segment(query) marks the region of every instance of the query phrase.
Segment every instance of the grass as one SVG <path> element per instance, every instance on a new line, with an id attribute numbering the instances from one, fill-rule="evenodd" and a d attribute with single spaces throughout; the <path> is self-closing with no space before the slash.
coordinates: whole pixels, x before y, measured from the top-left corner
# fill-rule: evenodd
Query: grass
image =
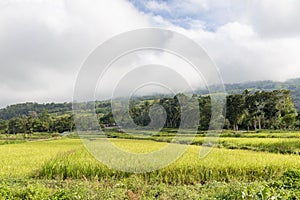
<path id="1" fill-rule="evenodd" d="M 269 199 L 273 198 L 278 199 L 298 199 L 299 195 L 299 191 L 293 190 L 287 190 L 273 185 L 278 183 L 276 182 L 272 183 L 264 182 L 240 183 L 242 182 L 227 183 L 213 182 L 204 185 L 200 184 L 192 185 L 169 185 L 162 183 L 152 184 L 146 184 L 138 177 L 134 175 L 130 177 L 117 181 L 112 179 L 105 181 L 92 180 L 88 181 L 84 180 L 39 180 L 17 179 L 0 179 L 0 199 L 18 199 L 16 200 L 29 199 L 37 200 L 46 199 L 50 200 L 67 199 L 131 199 L 129 200 L 138 199 L 213 199 Z"/>
<path id="2" fill-rule="evenodd" d="M 219 146 L 234 149 L 244 149 L 258 151 L 264 151 L 276 153 L 292 154 L 296 154 L 300 155 L 300 138 L 221 138 L 219 141 Z"/>
<path id="3" fill-rule="evenodd" d="M 0 140 L 32 140 L 43 139 L 47 139 L 55 137 L 59 137 L 59 134 L 57 133 L 49 133 L 45 132 L 47 133 L 39 133 L 23 134 L 0 134 Z"/>
<path id="4" fill-rule="evenodd" d="M 13 177 L 25 176 L 31 174 L 32 170 L 36 170 L 40 168 L 46 161 L 52 158 L 59 153 L 68 151 L 75 148 L 82 147 L 82 145 L 80 140 L 63 139 L 65 140 L 38 141 L 34 142 L 29 142 L 18 144 L 0 145 L 0 156 L 1 160 L 0 165 L 0 176 Z"/>
<path id="5" fill-rule="evenodd" d="M 286 155 L 261 152 L 256 152 L 241 150 L 215 149 L 205 158 L 201 159 L 199 156 L 200 147 L 195 146 L 191 146 L 178 161 L 163 169 L 145 174 L 140 174 L 141 178 L 145 181 L 154 183 L 159 182 L 170 184 L 190 184 L 203 183 L 209 181 L 224 181 L 228 182 L 235 181 L 255 181 L 270 180 L 279 176 L 289 169 L 300 169 L 300 160 L 298 155 Z M 83 147 L 75 151 L 67 152 L 45 163 L 42 167 L 38 174 L 38 178 L 46 178 L 50 179 L 55 178 L 63 179 L 72 178 L 79 179 L 84 177 L 92 179 L 98 177 L 101 181 L 112 177 L 117 178 L 126 178 L 131 174 L 112 170 L 97 161 Z M 134 140 L 111 139 L 119 145 L 124 144 L 125 149 L 129 147 L 131 151 L 136 149 L 136 152 L 146 152 L 149 149 L 161 148 L 166 143 L 156 143 L 152 141 Z M 143 151 L 143 148 L 148 149 Z"/>
<path id="6" fill-rule="evenodd" d="M 247 131 L 241 131 L 223 130 L 221 134 L 220 133 L 220 137 L 241 137 L 246 138 L 250 137 L 261 138 L 300 138 L 300 133 L 299 131 L 295 131 L 289 130 L 290 131 L 278 130 L 267 130 Z M 166 136 L 171 135 L 176 135 L 178 131 L 178 129 L 174 129 L 164 128 L 158 133 L 154 135 Z M 197 133 L 197 137 L 202 137 L 205 135 L 206 131 L 198 131 Z M 192 131 L 186 130 L 187 131 L 183 131 L 185 135 L 191 134 Z M 147 135 L 148 134 L 152 132 L 151 131 L 145 131 Z"/>
<path id="7" fill-rule="evenodd" d="M 149 180 L 155 177 L 155 181 L 175 183 L 175 182 L 190 183 L 195 183 L 203 181 L 210 181 L 214 180 L 221 181 L 229 181 L 238 180 L 253 181 L 257 180 L 270 179 L 279 175 L 288 169 L 300 169 L 300 160 L 298 155 L 285 155 L 262 152 L 255 152 L 240 150 L 215 149 L 204 159 L 199 159 L 199 153 L 200 147 L 195 146 L 191 146 L 185 154 L 175 163 L 164 169 L 144 175 L 145 180 Z M 60 177 L 63 178 L 82 178 L 83 176 L 93 178 L 97 176 L 100 178 L 108 178 L 114 175 L 120 177 L 126 177 L 127 173 L 116 172 L 106 167 L 94 159 L 86 150 L 78 139 L 64 139 L 62 140 L 57 140 L 38 142 L 29 142 L 20 144 L 0 145 L 0 154 L 1 158 L 0 169 L 1 167 L 0 176 L 4 176 L 13 177 L 33 175 L 34 172 L 40 170 L 38 176 L 46 178 Z M 112 139 L 114 144 L 127 151 L 138 153 L 144 153 L 157 150 L 165 146 L 165 143 L 159 143 L 151 141 L 137 140 Z M 231 140 L 236 138 L 230 138 Z"/>
<path id="8" fill-rule="evenodd" d="M 257 132 L 252 133 L 247 132 L 239 135 L 241 136 L 239 137 L 250 138 L 299 138 L 300 140 L 300 132 L 284 132 L 281 131 L 277 132 L 261 132 L 257 133 Z"/>
<path id="9" fill-rule="evenodd" d="M 221 148 L 236 149 L 240 149 L 258 151 L 262 151 L 275 153 L 290 154 L 295 154 L 300 155 L 300 138 L 296 137 L 297 138 L 281 138 L 277 137 L 271 138 L 245 137 L 221 137 L 217 139 L 216 146 Z M 169 142 L 183 144 L 202 145 L 206 137 L 199 137 L 197 136 L 192 139 L 193 135 L 177 135 L 177 137 L 173 136 L 163 135 L 158 136 L 153 136 L 145 139 L 161 142 Z"/>
<path id="10" fill-rule="evenodd" d="M 283 133 L 285 132 L 267 133 L 234 133 L 226 131 L 226 132 L 221 134 L 217 141 L 217 146 L 219 147 L 233 149 L 241 149 L 257 151 L 263 151 L 275 153 L 292 154 L 300 154 L 300 136 L 299 132 L 291 132 Z M 137 139 L 151 140 L 161 142 L 168 142 L 184 144 L 202 145 L 205 138 L 203 134 L 192 135 L 190 134 L 178 134 L 163 132 L 155 133 L 154 132 L 152 136 L 150 131 L 143 133 L 133 133 L 132 135 L 113 132 L 114 133 L 108 133 L 108 137 L 114 138 Z"/>
<path id="11" fill-rule="evenodd" d="M 117 171 L 110 169 L 96 160 L 84 147 L 79 139 L 71 139 L 67 138 L 39 141 L 29 141 L 16 144 L 8 144 L 0 145 L 0 199 L 131 199 L 259 199 L 299 199 L 300 193 L 300 162 L 299 155 L 291 153 L 299 147 L 299 138 L 260 138 L 247 136 L 247 138 L 233 137 L 222 137 L 219 144 L 226 148 L 214 148 L 209 155 L 202 160 L 199 156 L 200 148 L 208 148 L 195 145 L 189 146 L 188 150 L 174 163 L 162 169 L 147 173 L 137 174 Z M 154 151 L 165 147 L 168 143 L 150 140 L 132 140 L 111 138 L 112 143 L 125 151 L 141 154 Z M 166 133 L 156 138 L 168 139 Z M 285 154 L 278 153 L 279 146 L 283 149 Z M 102 144 L 100 139 L 96 139 L 94 144 Z M 196 137 L 196 141 L 200 143 L 203 137 Z M 173 144 L 179 148 L 185 144 Z M 272 151 L 273 147 L 275 153 L 261 151 Z M 259 133 L 246 133 L 250 134 L 261 134 Z M 265 133 L 269 134 L 280 134 L 278 133 Z M 252 150 L 241 150 L 248 148 Z"/>
<path id="12" fill-rule="evenodd" d="M 25 143 L 25 141 L 23 140 L 0 140 L 0 145 L 13 144 Z"/>

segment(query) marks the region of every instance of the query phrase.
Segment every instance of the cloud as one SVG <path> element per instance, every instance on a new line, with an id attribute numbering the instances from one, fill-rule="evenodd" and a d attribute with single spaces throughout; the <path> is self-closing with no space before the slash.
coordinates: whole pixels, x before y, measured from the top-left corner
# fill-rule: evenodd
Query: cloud
<path id="1" fill-rule="evenodd" d="M 1 95 L 0 106 L 13 103 L 28 101 L 71 101 L 75 79 L 81 65 L 88 55 L 100 44 L 113 35 L 141 27 L 149 26 L 149 18 L 138 11 L 128 2 L 123 0 L 107 1 L 103 1 L 89 0 L 84 2 L 77 0 L 54 1 L 48 0 L 35 1 L 0 1 L 0 91 Z"/>
<path id="2" fill-rule="evenodd" d="M 156 13 L 155 20 L 164 27 L 180 32 L 196 41 L 205 48 L 207 52 L 216 63 L 220 69 L 223 78 L 226 83 L 260 80 L 278 80 L 283 81 L 290 78 L 300 77 L 300 59 L 297 55 L 300 50 L 300 26 L 297 26 L 297 22 L 300 21 L 300 2 L 293 0 L 285 0 L 261 1 L 257 0 L 251 1 L 230 0 L 226 1 L 207 1 L 203 0 L 197 1 L 186 1 L 178 2 L 175 0 L 170 2 L 169 7 L 171 11 L 181 5 L 181 13 L 190 12 L 192 17 L 187 19 L 188 26 L 180 26 L 180 24 L 174 23 L 174 19 L 165 18 Z M 206 27 L 207 24 L 211 24 L 212 29 Z M 177 20 L 181 20 L 180 16 Z"/>
<path id="3" fill-rule="evenodd" d="M 193 39 L 204 48 L 220 69 L 221 74 L 225 82 L 238 82 L 269 79 L 274 80 L 284 80 L 290 78 L 300 77 L 300 28 L 298 24 L 300 20 L 300 4 L 298 0 L 189 0 L 185 1 L 175 0 L 164 1 L 158 0 L 141 1 L 133 0 L 122 0 L 106 1 L 88 0 L 84 2 L 77 0 L 54 1 L 50 0 L 32 0 L 18 1 L 2 0 L 0 4 L 0 106 L 19 102 L 30 101 L 48 102 L 53 101 L 71 101 L 76 77 L 81 65 L 90 53 L 99 45 L 106 40 L 117 34 L 134 29 L 152 26 L 170 29 L 181 33 Z M 174 65 L 178 62 L 165 55 L 151 55 L 147 57 L 152 60 L 157 60 L 167 64 Z M 192 77 L 186 73 L 185 77 L 195 84 Z M 188 71 L 181 71 L 182 75 Z"/>
<path id="4" fill-rule="evenodd" d="M 232 11 L 236 13 L 236 19 L 240 18 L 246 23 L 252 24 L 256 31 L 263 37 L 299 37 L 300 31 L 300 26 L 298 25 L 300 20 L 300 5 L 299 1 L 295 0 L 266 0 L 262 1 L 258 0 L 254 0 L 249 2 L 248 0 L 246 4 L 240 5 L 242 4 L 239 0 L 238 3 L 239 4 L 236 8 L 233 7 Z"/>

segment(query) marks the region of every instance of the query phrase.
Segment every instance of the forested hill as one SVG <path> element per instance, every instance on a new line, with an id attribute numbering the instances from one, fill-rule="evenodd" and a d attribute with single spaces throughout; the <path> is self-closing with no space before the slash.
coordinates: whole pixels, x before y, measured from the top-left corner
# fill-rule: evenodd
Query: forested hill
<path id="1" fill-rule="evenodd" d="M 28 116 L 30 112 L 34 112 L 38 114 L 42 113 L 45 109 L 50 114 L 56 115 L 60 115 L 68 113 L 72 111 L 72 103 L 53 103 L 41 104 L 29 102 L 30 103 L 25 103 L 12 105 L 8 106 L 5 108 L 0 109 L 0 119 L 5 120 L 11 119 L 11 118 L 15 117 L 19 117 L 24 115 Z"/>
<path id="2" fill-rule="evenodd" d="M 248 89 L 250 91 L 259 91 L 261 90 L 266 91 L 270 91 L 283 89 L 290 90 L 296 108 L 300 113 L 300 78 L 298 79 L 292 79 L 285 82 L 264 81 L 250 82 L 246 83 L 226 84 L 225 85 L 226 90 L 228 94 L 241 94 L 244 90 Z M 10 118 L 26 115 L 33 111 L 37 113 L 37 114 L 41 113 L 45 110 L 47 110 L 49 114 L 54 115 L 60 115 L 68 113 L 71 113 L 72 109 L 72 103 L 49 103 L 45 104 L 31 103 L 25 103 L 19 104 L 11 105 L 5 108 L 0 109 L 0 119 L 5 120 L 12 119 Z M 100 112 L 106 113 L 109 108 L 108 102 L 99 102 L 97 106 Z M 201 94 L 205 94 L 208 92 L 204 90 L 199 90 L 198 93 Z M 147 97 L 147 99 L 151 99 L 151 97 Z"/>
<path id="3" fill-rule="evenodd" d="M 285 82 L 284 82 L 262 81 L 249 83 L 237 84 L 228 84 L 225 86 L 228 93 L 233 94 L 240 93 L 246 89 L 251 90 L 261 90 L 268 91 L 285 89 L 291 91 L 291 95 L 297 110 L 300 111 L 300 78 L 297 79 L 291 79 Z"/>
<path id="4" fill-rule="evenodd" d="M 266 81 L 262 81 L 250 82 L 243 83 L 225 84 L 225 88 L 227 93 L 230 94 L 241 94 L 244 90 L 255 91 L 269 91 L 285 89 L 291 91 L 291 95 L 294 102 L 296 108 L 299 113 L 300 111 L 300 78 L 296 78 L 298 79 L 291 79 L 285 82 Z M 201 94 L 205 94 L 208 92 L 204 90 L 199 90 L 198 93 Z"/>

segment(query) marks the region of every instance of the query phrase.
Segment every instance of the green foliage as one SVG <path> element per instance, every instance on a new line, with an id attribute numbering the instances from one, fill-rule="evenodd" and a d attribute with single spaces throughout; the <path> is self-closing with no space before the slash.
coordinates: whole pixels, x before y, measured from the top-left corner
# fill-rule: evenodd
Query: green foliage
<path id="1" fill-rule="evenodd" d="M 0 119 L 4 120 L 8 120 L 14 117 L 18 117 L 27 116 L 32 112 L 39 114 L 45 111 L 46 109 L 50 114 L 54 113 L 57 115 L 64 114 L 71 111 L 72 109 L 72 104 L 70 103 L 50 103 L 46 104 L 30 103 L 25 103 L 21 104 L 17 104 L 8 106 L 6 108 L 0 109 Z"/>
<path id="2" fill-rule="evenodd" d="M 8 121 L 4 120 L 0 120 L 0 134 L 4 134 L 8 132 Z"/>
<path id="3" fill-rule="evenodd" d="M 73 130 L 75 125 L 74 122 L 73 115 L 69 114 L 66 114 L 58 116 L 50 116 L 46 110 L 39 115 L 32 115 L 20 117 L 14 117 L 2 125 L 3 129 L 2 128 L 2 133 L 7 133 L 11 134 L 24 133 L 24 134 L 36 132 L 51 132 L 49 133 L 57 132 L 61 133 L 65 131 L 71 131 Z"/>
<path id="4" fill-rule="evenodd" d="M 297 113 L 289 91 L 287 90 L 275 90 L 270 92 L 262 91 L 252 92 L 246 90 L 241 94 L 236 94 L 227 96 L 227 110 L 226 115 L 216 116 L 217 120 L 211 121 L 213 107 L 210 96 L 202 96 L 194 95 L 190 98 L 183 94 L 178 94 L 174 97 L 164 97 L 160 99 L 151 99 L 135 98 L 131 99 L 129 107 L 129 113 L 135 124 L 142 127 L 148 125 L 151 120 L 149 114 L 150 109 L 155 103 L 161 106 L 165 109 L 166 117 L 164 128 L 177 128 L 183 125 L 187 127 L 195 127 L 193 120 L 188 120 L 188 117 L 192 116 L 190 113 L 198 109 L 193 103 L 198 100 L 199 105 L 199 117 L 198 130 L 208 130 L 211 125 L 212 127 L 225 121 L 225 128 L 234 130 L 243 129 L 251 130 L 272 129 L 289 129 L 300 128 L 300 118 Z M 71 104 L 45 104 L 28 103 L 9 106 L 0 110 L 0 118 L 5 119 L 0 121 L 0 133 L 7 133 L 12 134 L 21 133 L 25 134 L 35 132 L 57 132 L 61 133 L 66 131 L 70 132 L 74 130 L 74 118 L 71 112 Z M 109 101 L 95 102 L 95 107 L 99 122 L 102 127 L 112 126 L 116 126 Z M 88 121 L 82 123 L 82 130 L 95 130 L 98 126 L 97 120 L 92 125 L 86 116 L 80 119 Z M 93 105 L 89 103 L 85 104 L 77 104 L 78 109 L 84 109 Z M 129 121 L 123 121 L 121 126 L 128 127 Z M 164 120 L 157 117 L 153 119 L 159 122 Z M 189 113 L 191 115 L 183 115 L 183 113 Z M 185 103 L 181 105 L 183 99 Z M 116 100 L 117 103 L 122 100 Z"/>
<path id="5" fill-rule="evenodd" d="M 292 79 L 285 82 L 264 81 L 251 82 L 245 83 L 229 84 L 225 84 L 225 88 L 228 94 L 241 94 L 246 90 L 248 90 L 252 92 L 262 91 L 266 91 L 268 92 L 276 90 L 287 90 L 291 91 L 291 96 L 295 104 L 296 109 L 300 112 L 300 80 L 299 78 L 297 79 Z M 199 94 L 207 94 L 207 91 L 198 91 Z"/>
<path id="6" fill-rule="evenodd" d="M 245 97 L 242 95 L 229 95 L 227 98 L 227 104 L 226 108 L 227 116 L 228 121 L 232 124 L 234 130 L 238 130 L 238 125 L 242 119 L 241 119 L 243 115 L 246 111 L 245 110 Z"/>
<path id="7" fill-rule="evenodd" d="M 300 195 L 300 171 L 298 170 L 292 170 L 292 169 L 285 172 L 284 173 L 279 180 L 274 183 L 273 182 L 273 186 L 280 188 L 281 188 L 298 191 Z"/>
<path id="8" fill-rule="evenodd" d="M 37 200 L 44 199 L 54 200 L 67 199 L 130 199 L 134 196 L 143 199 L 204 199 L 208 200 L 221 199 L 227 200 L 236 199 L 298 199 L 297 191 L 273 187 L 267 182 L 257 182 L 247 183 L 236 182 L 232 183 L 216 182 L 210 182 L 204 185 L 200 184 L 190 185 L 170 185 L 162 183 L 151 184 L 141 181 L 134 175 L 127 178 L 121 179 L 117 181 L 113 180 L 107 180 L 103 181 L 93 180 L 88 181 L 82 180 L 45 180 L 23 179 L 12 179 L 8 180 L 4 179 L 0 180 L 0 199 L 7 200 L 18 199 L 16 200 L 27 199 Z"/>

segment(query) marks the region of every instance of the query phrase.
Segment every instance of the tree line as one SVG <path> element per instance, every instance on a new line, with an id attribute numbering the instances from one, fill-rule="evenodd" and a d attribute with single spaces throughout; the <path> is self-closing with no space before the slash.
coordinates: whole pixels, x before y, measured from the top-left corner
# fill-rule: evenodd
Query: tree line
<path id="1" fill-rule="evenodd" d="M 30 102 L 25 103 L 10 105 L 5 108 L 0 109 L 0 119 L 4 120 L 8 120 L 14 117 L 27 116 L 31 113 L 29 112 L 34 112 L 38 114 L 42 113 L 45 110 L 47 110 L 49 114 L 62 115 L 71 111 L 72 111 L 72 103 L 51 103 L 41 104 Z"/>
<path id="2" fill-rule="evenodd" d="M 298 115 L 291 97 L 290 91 L 286 90 L 276 90 L 269 92 L 264 91 L 250 92 L 246 90 L 241 94 L 231 94 L 226 97 L 226 109 L 218 116 L 214 116 L 214 120 L 220 122 L 224 122 L 224 129 L 240 130 L 275 129 L 300 129 L 300 115 Z M 166 128 L 179 128 L 182 121 L 182 107 L 179 100 L 181 98 L 190 99 L 186 102 L 196 102 L 197 106 L 190 104 L 185 105 L 189 112 L 199 108 L 199 117 L 198 130 L 208 130 L 210 125 L 215 122 L 211 122 L 212 112 L 212 98 L 208 95 L 195 95 L 188 97 L 183 94 L 179 94 L 173 97 L 166 97 L 158 99 L 131 99 L 129 106 L 129 113 L 135 124 L 142 126 L 147 126 L 151 121 L 149 114 L 150 109 L 155 103 L 164 108 L 166 116 L 165 122 L 163 126 Z M 70 111 L 70 104 L 62 104 L 63 108 L 50 104 L 46 104 L 50 107 L 59 112 L 49 113 L 49 109 L 41 109 L 42 107 L 31 103 L 25 108 L 36 108 L 31 111 L 23 109 L 21 105 L 13 107 L 16 108 L 22 108 L 21 110 L 13 109 L 17 113 L 23 113 L 6 119 L 0 119 L 0 133 L 9 133 L 7 134 L 42 132 L 58 132 L 71 131 L 75 130 L 74 116 Z M 101 102 L 96 102 L 96 111 L 100 126 L 115 126 L 115 122 L 110 103 L 108 100 Z M 155 120 L 165 120 L 156 118 Z"/>
<path id="3" fill-rule="evenodd" d="M 250 92 L 246 90 L 241 94 L 236 94 L 228 95 L 226 99 L 226 110 L 219 116 L 215 116 L 214 120 L 220 121 L 224 121 L 224 129 L 228 129 L 237 130 L 241 129 L 246 130 L 269 129 L 291 129 L 300 128 L 300 120 L 289 91 L 287 90 L 276 90 L 269 92 L 264 91 Z M 149 110 L 152 104 L 156 103 L 162 106 L 166 112 L 167 116 L 164 126 L 166 128 L 179 128 L 181 121 L 181 107 L 177 96 L 170 98 L 163 98 L 158 101 L 153 101 L 150 104 L 147 100 L 138 102 L 135 100 L 131 101 L 129 113 L 135 124 L 142 126 L 146 126 L 150 123 Z M 210 125 L 211 125 L 212 105 L 210 96 L 205 96 L 193 95 L 193 98 L 197 98 L 199 105 L 199 117 L 198 130 L 208 130 Z M 111 125 L 115 123 L 112 112 L 111 111 L 106 114 L 99 117 L 100 123 Z M 178 94 L 182 96 L 184 94 Z"/>
<path id="4" fill-rule="evenodd" d="M 64 114 L 56 116 L 50 115 L 47 110 L 43 110 L 40 114 L 38 114 L 34 111 L 30 111 L 27 115 L 23 115 L 19 117 L 14 117 L 8 120 L 0 120 L 0 133 L 5 134 L 15 134 L 19 133 L 30 134 L 36 132 L 46 132 L 51 133 L 56 132 L 61 133 L 66 131 L 70 131 L 74 130 L 74 118 L 72 114 Z"/>

